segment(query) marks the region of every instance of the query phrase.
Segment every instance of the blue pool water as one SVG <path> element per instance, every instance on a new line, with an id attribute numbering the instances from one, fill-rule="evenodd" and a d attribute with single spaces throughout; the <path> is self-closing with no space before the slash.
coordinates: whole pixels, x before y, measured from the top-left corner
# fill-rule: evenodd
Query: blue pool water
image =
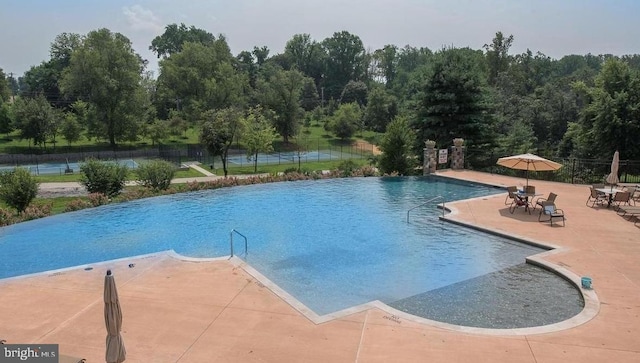
<path id="1" fill-rule="evenodd" d="M 463 182 L 454 182 L 434 177 L 407 178 L 357 178 L 263 184 L 179 194 L 110 205 L 64 214 L 5 227 L 0 230 L 0 279 L 9 277 L 173 249 L 178 253 L 192 257 L 212 257 L 229 255 L 230 230 L 236 229 L 248 238 L 248 255 L 242 255 L 252 266 L 317 313 L 321 315 L 378 299 L 386 303 L 391 303 L 523 264 L 525 257 L 540 252 L 540 249 L 438 220 L 439 210 L 432 204 L 413 210 L 408 224 L 406 218 L 409 209 L 439 195 L 450 201 L 502 193 L 501 189 Z M 243 250 L 238 243 L 235 251 Z"/>
<path id="2" fill-rule="evenodd" d="M 20 167 L 25 168 L 30 171 L 34 175 L 55 175 L 53 174 L 64 175 L 67 168 L 71 169 L 75 173 L 79 173 L 82 162 L 71 162 L 67 163 L 63 162 L 61 163 L 45 163 L 24 165 L 20 165 Z M 137 164 L 134 160 L 128 159 L 126 160 L 117 160 L 118 164 L 127 166 L 128 168 L 133 169 L 137 168 Z M 13 170 L 16 166 L 0 166 L 0 171 L 6 171 Z"/>

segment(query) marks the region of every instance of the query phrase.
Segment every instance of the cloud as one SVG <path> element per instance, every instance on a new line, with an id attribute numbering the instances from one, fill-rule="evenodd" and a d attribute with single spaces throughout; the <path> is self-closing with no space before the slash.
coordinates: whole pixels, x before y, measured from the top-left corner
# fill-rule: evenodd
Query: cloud
<path id="1" fill-rule="evenodd" d="M 130 27 L 134 30 L 149 31 L 155 33 L 161 33 L 163 29 L 162 21 L 150 10 L 146 9 L 139 5 L 134 5 L 130 7 L 123 7 L 123 12 Z"/>

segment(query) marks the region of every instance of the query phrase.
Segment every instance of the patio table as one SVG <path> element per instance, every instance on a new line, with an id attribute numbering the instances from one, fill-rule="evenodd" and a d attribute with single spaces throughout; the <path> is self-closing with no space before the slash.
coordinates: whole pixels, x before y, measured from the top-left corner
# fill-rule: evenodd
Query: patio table
<path id="1" fill-rule="evenodd" d="M 596 188 L 595 190 L 604 194 L 608 195 L 607 203 L 608 201 L 607 208 L 608 208 L 612 205 L 613 197 L 616 193 L 620 192 L 624 192 L 622 191 L 624 190 L 620 189 L 608 187 L 604 187 L 606 188 Z"/>

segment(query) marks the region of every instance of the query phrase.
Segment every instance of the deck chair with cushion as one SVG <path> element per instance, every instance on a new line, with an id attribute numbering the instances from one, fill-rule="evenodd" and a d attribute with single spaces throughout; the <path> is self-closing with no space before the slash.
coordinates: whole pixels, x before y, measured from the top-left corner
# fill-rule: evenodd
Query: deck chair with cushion
<path id="1" fill-rule="evenodd" d="M 564 227 L 565 225 L 565 218 L 563 210 L 556 207 L 556 205 L 552 202 L 542 202 L 541 211 L 540 209 L 538 221 L 543 222 L 549 221 L 552 227 L 554 219 L 561 219 Z M 545 219 L 547 215 L 549 219 Z"/>
<path id="2" fill-rule="evenodd" d="M 606 194 L 602 193 L 599 193 L 594 187 L 590 187 L 590 194 L 586 202 L 587 207 L 590 201 L 592 203 L 591 207 L 594 207 L 597 202 L 600 205 L 607 203 L 607 198 Z"/>
<path id="3" fill-rule="evenodd" d="M 544 202 L 550 202 L 554 203 L 557 197 L 558 196 L 554 193 L 550 192 L 547 198 L 541 197 L 537 198 L 533 204 L 534 210 L 535 210 L 537 206 L 541 206 L 542 207 Z"/>
<path id="4" fill-rule="evenodd" d="M 635 216 L 640 215 L 640 206 L 621 206 L 616 210 L 619 215 L 624 217 L 629 216 L 629 220 L 630 220 Z"/>

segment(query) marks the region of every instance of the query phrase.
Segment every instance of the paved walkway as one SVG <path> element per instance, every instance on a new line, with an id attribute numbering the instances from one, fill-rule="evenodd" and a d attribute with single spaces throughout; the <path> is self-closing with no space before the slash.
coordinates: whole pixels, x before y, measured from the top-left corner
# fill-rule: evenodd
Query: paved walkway
<path id="1" fill-rule="evenodd" d="M 393 317 L 380 307 L 356 309 L 350 314 L 318 324 L 294 307 L 296 303 L 250 268 L 234 260 L 191 261 L 164 254 L 92 265 L 91 271 L 78 268 L 56 273 L 0 281 L 0 338 L 10 343 L 59 343 L 61 353 L 87 358 L 89 363 L 104 361 L 105 336 L 102 297 L 103 274 L 110 267 L 116 277 L 124 315 L 123 334 L 128 353 L 127 362 L 511 362 L 640 362 L 640 229 L 608 209 L 585 207 L 588 191 L 586 186 L 534 181 L 538 193 L 558 193 L 557 204 L 567 215 L 566 227 L 538 223 L 536 214 L 529 215 L 521 209 L 510 215 L 501 195 L 446 204 L 454 211 L 446 218 L 559 247 L 537 259 L 567 272 L 573 280 L 586 274 L 593 278 L 592 302 L 597 302 L 583 321 L 574 321 L 569 328 L 549 327 L 532 332 L 482 331 L 411 319 L 405 316 Z M 522 179 L 467 171 L 442 171 L 441 175 L 502 185 L 518 185 Z"/>

